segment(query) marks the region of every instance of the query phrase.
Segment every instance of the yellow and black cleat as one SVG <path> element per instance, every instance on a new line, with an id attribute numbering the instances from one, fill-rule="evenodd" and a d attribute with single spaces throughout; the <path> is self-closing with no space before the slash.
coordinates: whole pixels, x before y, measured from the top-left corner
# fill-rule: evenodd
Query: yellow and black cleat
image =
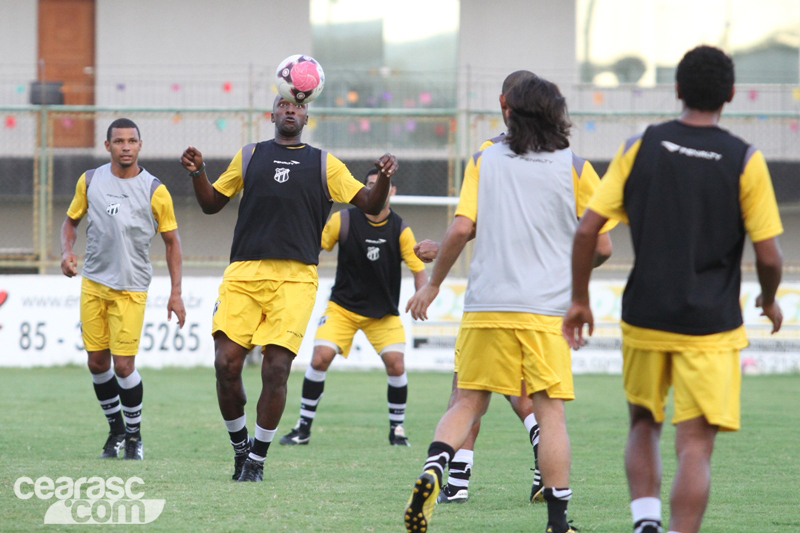
<path id="1" fill-rule="evenodd" d="M 408 533 L 427 533 L 433 511 L 435 507 L 440 488 L 437 476 L 433 470 L 427 470 L 416 480 L 413 491 L 405 509 L 404 516 L 404 521 L 406 529 Z"/>

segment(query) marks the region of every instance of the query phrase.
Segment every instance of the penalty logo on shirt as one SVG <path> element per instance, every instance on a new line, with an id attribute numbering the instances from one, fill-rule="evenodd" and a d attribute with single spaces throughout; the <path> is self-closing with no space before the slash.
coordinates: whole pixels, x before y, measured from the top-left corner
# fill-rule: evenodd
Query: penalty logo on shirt
<path id="1" fill-rule="evenodd" d="M 376 261 L 379 259 L 380 253 L 380 248 L 375 246 L 370 246 L 367 250 L 367 258 L 372 261 Z"/>
<path id="2" fill-rule="evenodd" d="M 286 168 L 276 168 L 274 178 L 276 182 L 281 183 L 288 182 L 290 169 Z"/>
<path id="3" fill-rule="evenodd" d="M 113 216 L 114 216 L 119 213 L 120 209 L 120 203 L 112 203 L 107 206 L 106 211 L 108 215 Z"/>

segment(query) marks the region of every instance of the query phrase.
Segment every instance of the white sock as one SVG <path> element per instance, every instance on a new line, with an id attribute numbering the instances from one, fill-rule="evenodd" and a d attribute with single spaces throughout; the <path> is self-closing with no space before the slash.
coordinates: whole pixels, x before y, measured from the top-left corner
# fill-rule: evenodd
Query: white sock
<path id="1" fill-rule="evenodd" d="M 255 430 L 255 438 L 263 442 L 272 442 L 275 434 L 276 434 L 277 428 L 271 430 L 267 430 L 262 428 L 256 423 Z"/>
<path id="2" fill-rule="evenodd" d="M 661 502 L 659 498 L 651 497 L 642 497 L 631 501 L 630 506 L 632 517 L 634 523 L 644 519 L 659 521 L 661 520 Z"/>
<path id="3" fill-rule="evenodd" d="M 111 367 L 108 371 L 98 374 L 91 374 L 92 382 L 99 385 L 107 382 L 116 376 L 112 368 Z"/>
<path id="4" fill-rule="evenodd" d="M 451 462 L 461 462 L 466 463 L 472 466 L 474 462 L 474 450 L 459 449 L 456 453 Z"/>
<path id="5" fill-rule="evenodd" d="M 453 487 L 462 488 L 468 488 L 469 484 L 469 480 L 474 460 L 474 451 L 472 450 L 458 449 L 450 464 L 448 479 L 447 483 Z M 465 463 L 467 466 L 462 471 L 455 467 L 454 468 L 454 463 Z"/>
<path id="6" fill-rule="evenodd" d="M 314 369 L 309 365 L 304 376 L 305 378 L 315 382 L 324 382 L 326 377 L 326 371 L 318 371 Z"/>
<path id="7" fill-rule="evenodd" d="M 661 502 L 659 498 L 653 497 L 642 497 L 631 501 L 630 507 L 635 531 L 639 531 L 646 525 L 653 523 L 661 524 Z"/>
<path id="8" fill-rule="evenodd" d="M 406 375 L 405 371 L 402 375 L 398 376 L 387 376 L 388 385 L 398 388 L 403 387 L 408 385 L 407 373 Z"/>
<path id="9" fill-rule="evenodd" d="M 124 378 L 117 376 L 118 382 L 121 388 L 130 389 L 138 385 L 142 380 L 140 375 L 136 369 L 130 374 L 130 375 Z"/>
<path id="10" fill-rule="evenodd" d="M 238 418 L 233 420 L 223 420 L 227 429 L 228 433 L 234 433 L 240 430 L 245 427 L 246 423 L 246 414 Z M 239 444 L 237 443 L 231 443 L 234 444 Z"/>
<path id="11" fill-rule="evenodd" d="M 527 431 L 530 432 L 533 427 L 537 425 L 537 422 L 535 417 L 533 413 L 532 413 L 527 416 L 523 422 Z"/>

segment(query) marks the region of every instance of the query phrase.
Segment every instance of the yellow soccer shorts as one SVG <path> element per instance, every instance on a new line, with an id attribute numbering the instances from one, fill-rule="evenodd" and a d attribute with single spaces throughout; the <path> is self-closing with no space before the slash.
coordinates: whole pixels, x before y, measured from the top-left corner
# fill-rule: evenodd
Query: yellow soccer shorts
<path id="1" fill-rule="evenodd" d="M 656 422 L 661 423 L 665 418 L 665 405 L 670 386 L 674 386 L 674 414 L 671 422 L 675 424 L 702 416 L 712 425 L 719 426 L 720 431 L 737 431 L 740 426 L 740 405 L 741 373 L 738 349 L 721 349 L 717 351 L 690 352 L 686 351 L 670 352 L 634 348 L 626 345 L 623 337 L 623 378 L 627 402 L 646 408 L 651 412 Z"/>
<path id="2" fill-rule="evenodd" d="M 82 282 L 80 313 L 82 336 L 86 351 L 91 352 L 109 349 L 111 354 L 119 356 L 135 356 L 138 352 L 139 345 L 144 319 L 147 296 L 147 292 L 133 292 L 116 290 L 84 278 Z"/>
<path id="3" fill-rule="evenodd" d="M 315 346 L 329 346 L 346 358 L 349 354 L 354 337 L 358 330 L 362 330 L 370 343 L 378 354 L 382 355 L 387 352 L 397 352 L 404 353 L 405 343 L 405 335 L 403 326 L 399 316 L 387 315 L 379 319 L 362 316 L 345 309 L 330 300 L 326 309 L 319 322 L 315 337 Z"/>
<path id="4" fill-rule="evenodd" d="M 315 302 L 317 287 L 315 283 L 272 280 L 256 280 L 252 281 L 232 280 L 223 280 L 219 290 L 219 297 L 215 305 L 212 326 L 212 335 L 220 331 L 234 342 L 249 350 L 256 346 L 276 345 L 284 347 L 296 354 L 300 349 Z"/>
<path id="5" fill-rule="evenodd" d="M 519 396 L 521 392 L 521 383 L 524 382 L 529 395 L 541 391 L 546 391 L 549 397 L 554 399 L 573 400 L 574 396 L 570 350 L 562 336 L 551 333 L 526 329 L 486 328 L 469 328 L 461 327 L 456 343 L 456 361 L 458 389 L 485 390 L 511 396 Z"/>

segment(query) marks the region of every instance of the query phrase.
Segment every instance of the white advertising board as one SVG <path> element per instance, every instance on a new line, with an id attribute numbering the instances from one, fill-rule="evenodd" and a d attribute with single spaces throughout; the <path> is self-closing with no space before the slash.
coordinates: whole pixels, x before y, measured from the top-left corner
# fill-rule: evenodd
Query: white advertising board
<path id="1" fill-rule="evenodd" d="M 80 294 L 80 278 L 33 276 L 0 276 L 0 367 L 27 367 L 85 363 L 86 355 L 82 345 L 79 322 Z M 170 288 L 169 277 L 155 277 L 149 291 L 137 365 L 147 367 L 213 365 L 214 353 L 211 325 L 212 314 L 220 281 L 219 277 L 184 277 L 182 294 L 188 315 L 183 329 L 179 329 L 175 316 L 168 322 L 166 307 Z M 741 356 L 744 373 L 777 373 L 800 372 L 800 283 L 783 284 L 777 296 L 784 312 L 784 326 L 778 334 L 771 336 L 769 323 L 754 305 L 759 289 L 757 283 L 743 283 L 741 299 L 747 333 L 751 346 L 743 351 Z M 400 313 L 407 333 L 406 366 L 408 370 L 429 370 L 452 371 L 453 347 L 462 313 L 466 279 L 454 279 L 444 283 L 428 314 L 428 322 L 416 322 L 406 313 Z M 619 318 L 624 280 L 592 282 L 591 293 L 595 324 L 594 335 L 583 349 L 573 352 L 573 369 L 575 373 L 621 373 Z M 321 278 L 314 311 L 294 366 L 304 368 L 310 361 L 316 327 L 324 311 L 333 282 L 333 278 Z M 356 337 L 348 360 L 339 359 L 332 368 L 354 369 L 382 368 L 382 362 L 360 331 Z M 413 292 L 413 280 L 409 277 L 404 280 L 401 291 L 401 312 Z"/>

